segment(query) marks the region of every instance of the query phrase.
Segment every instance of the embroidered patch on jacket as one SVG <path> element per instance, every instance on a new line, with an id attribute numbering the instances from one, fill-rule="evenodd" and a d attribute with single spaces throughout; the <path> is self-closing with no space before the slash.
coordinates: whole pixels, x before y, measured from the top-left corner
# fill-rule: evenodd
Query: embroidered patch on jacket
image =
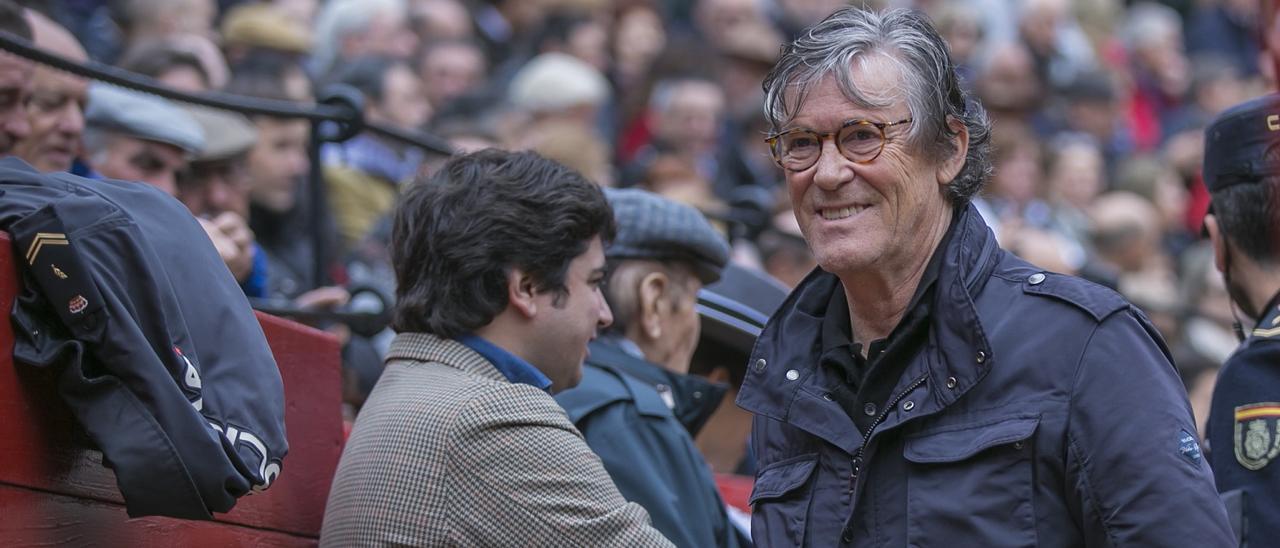
<path id="1" fill-rule="evenodd" d="M 1184 428 L 1178 435 L 1178 451 L 1186 459 L 1195 464 L 1199 464 L 1201 460 L 1202 455 L 1197 437 L 1189 432 Z"/>
<path id="2" fill-rule="evenodd" d="M 71 314 L 79 314 L 85 310 L 89 306 L 89 301 L 81 295 L 78 294 L 70 300 L 68 304 L 68 309 Z"/>
<path id="3" fill-rule="evenodd" d="M 1280 402 L 1260 402 L 1237 407 L 1234 411 L 1234 453 L 1239 464 L 1249 470 L 1259 470 L 1267 465 L 1280 454 Z"/>

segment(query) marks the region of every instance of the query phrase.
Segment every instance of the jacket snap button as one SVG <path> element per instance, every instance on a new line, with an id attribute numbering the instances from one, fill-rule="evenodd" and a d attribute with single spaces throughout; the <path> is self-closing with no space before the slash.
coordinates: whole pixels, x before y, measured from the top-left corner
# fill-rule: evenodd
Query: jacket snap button
<path id="1" fill-rule="evenodd" d="M 913 401 L 907 401 L 903 403 L 902 407 L 904 411 L 911 411 L 914 407 L 915 405 Z"/>
<path id="2" fill-rule="evenodd" d="M 875 416 L 877 411 L 877 406 L 873 403 L 866 403 L 864 406 L 864 413 L 869 416 Z"/>
<path id="3" fill-rule="evenodd" d="M 792 369 L 785 372 L 785 376 L 787 380 L 792 381 L 798 379 L 799 375 L 797 370 Z"/>
<path id="4" fill-rule="evenodd" d="M 754 370 L 758 372 L 762 371 L 766 368 L 767 363 L 765 359 L 758 359 L 754 365 Z"/>
<path id="5" fill-rule="evenodd" d="M 953 376 L 947 378 L 946 383 L 947 388 L 954 389 L 957 385 L 957 379 Z"/>
<path id="6" fill-rule="evenodd" d="M 979 351 L 976 356 L 976 362 L 980 364 L 984 363 L 986 358 L 986 356 L 985 352 L 981 351 Z"/>
<path id="7" fill-rule="evenodd" d="M 1046 277 L 1043 273 L 1036 273 L 1029 276 L 1028 283 L 1032 285 L 1036 285 L 1040 284 L 1045 281 Z"/>

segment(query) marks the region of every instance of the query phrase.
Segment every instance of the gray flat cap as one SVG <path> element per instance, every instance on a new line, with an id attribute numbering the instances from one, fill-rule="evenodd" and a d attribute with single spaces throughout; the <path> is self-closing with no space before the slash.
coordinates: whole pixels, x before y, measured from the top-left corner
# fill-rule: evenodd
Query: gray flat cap
<path id="1" fill-rule="evenodd" d="M 617 224 L 617 236 L 605 252 L 609 259 L 647 259 L 685 262 L 694 268 L 697 275 L 704 284 L 712 283 L 719 279 L 722 270 L 728 262 L 730 251 L 728 244 L 700 212 L 690 206 L 675 202 L 646 191 L 635 189 L 605 189 L 606 196 L 613 209 Z"/>
<path id="2" fill-rule="evenodd" d="M 192 154 L 197 154 L 202 151 L 205 141 L 200 125 L 186 112 L 163 98 L 95 81 L 91 83 L 88 92 L 88 102 L 85 113 L 86 125 L 92 128 L 120 133 L 144 140 L 172 144 Z"/>

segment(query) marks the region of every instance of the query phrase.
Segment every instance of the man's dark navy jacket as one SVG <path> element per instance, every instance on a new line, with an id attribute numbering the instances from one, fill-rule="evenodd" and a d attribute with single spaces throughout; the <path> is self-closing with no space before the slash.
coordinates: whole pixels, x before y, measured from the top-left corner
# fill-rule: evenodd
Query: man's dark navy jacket
<path id="1" fill-rule="evenodd" d="M 0 229 L 12 234 L 16 262 L 23 266 L 23 289 L 12 312 L 16 363 L 59 368 L 58 390 L 114 470 L 130 516 L 159 515 L 208 520 L 213 512 L 229 512 L 239 496 L 265 488 L 278 476 L 286 448 L 282 382 L 270 349 L 247 301 L 197 221 L 182 204 L 148 184 L 117 181 L 94 181 L 67 174 L 40 174 L 17 158 L 0 159 Z"/>
<path id="2" fill-rule="evenodd" d="M 753 492 L 752 535 L 756 546 L 1042 546 L 1233 546 L 1226 510 L 1217 495 L 1209 467 L 1200 453 L 1189 404 L 1163 343 L 1143 314 L 1114 292 L 1076 278 L 1045 272 L 1000 249 L 993 235 L 971 205 L 961 209 L 941 255 L 925 341 L 912 353 L 898 354 L 899 368 L 883 362 L 868 369 L 863 386 L 885 381 L 893 384 L 892 395 L 855 411 L 875 418 L 864 433 L 833 395 L 844 381 L 819 362 L 823 321 L 834 291 L 844 291 L 836 276 L 817 270 L 796 288 L 759 337 L 737 403 L 755 414 L 752 442 L 759 466 Z"/>

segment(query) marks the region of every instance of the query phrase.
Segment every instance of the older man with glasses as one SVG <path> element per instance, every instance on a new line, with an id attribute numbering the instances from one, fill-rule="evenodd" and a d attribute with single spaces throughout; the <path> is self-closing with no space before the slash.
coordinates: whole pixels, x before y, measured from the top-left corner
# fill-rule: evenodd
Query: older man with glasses
<path id="1" fill-rule="evenodd" d="M 1231 546 L 1231 527 L 1200 449 L 1187 399 L 1161 338 L 1145 317 L 1118 294 L 1080 279 L 1048 272 L 1003 251 L 970 202 L 989 177 L 989 122 L 983 108 L 961 90 L 945 43 L 923 15 L 905 9 L 880 13 L 850 8 L 838 11 L 786 46 L 766 83 L 766 114 L 775 131 L 767 140 L 775 160 L 783 168 L 796 220 L 819 265 L 794 291 L 764 329 L 753 352 L 737 403 L 755 414 L 752 441 L 758 469 L 751 499 L 754 542 L 766 546 Z"/>

